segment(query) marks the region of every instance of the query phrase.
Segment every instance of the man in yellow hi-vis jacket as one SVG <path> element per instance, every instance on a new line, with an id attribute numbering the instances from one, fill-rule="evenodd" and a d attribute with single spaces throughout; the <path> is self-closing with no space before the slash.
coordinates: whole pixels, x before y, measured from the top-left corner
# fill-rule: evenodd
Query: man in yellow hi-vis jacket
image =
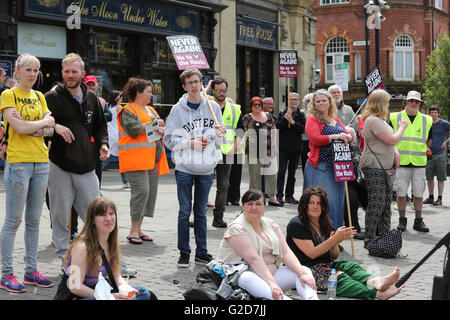
<path id="1" fill-rule="evenodd" d="M 423 198 L 426 182 L 425 174 L 427 161 L 427 150 L 430 145 L 432 140 L 431 133 L 432 120 L 430 116 L 418 112 L 422 101 L 420 93 L 416 91 L 410 91 L 407 96 L 405 109 L 400 112 L 395 112 L 390 114 L 390 121 L 396 133 L 399 121 L 406 118 L 410 123 L 406 129 L 401 140 L 397 143 L 396 147 L 400 154 L 400 166 L 397 170 L 396 175 L 395 187 L 397 194 L 397 201 L 399 213 L 399 224 L 397 229 L 404 231 L 406 230 L 407 219 L 405 214 L 406 206 L 406 196 L 410 182 L 412 190 L 415 215 L 415 219 L 413 229 L 422 232 L 428 232 L 429 230 L 423 221 L 422 214 Z"/>

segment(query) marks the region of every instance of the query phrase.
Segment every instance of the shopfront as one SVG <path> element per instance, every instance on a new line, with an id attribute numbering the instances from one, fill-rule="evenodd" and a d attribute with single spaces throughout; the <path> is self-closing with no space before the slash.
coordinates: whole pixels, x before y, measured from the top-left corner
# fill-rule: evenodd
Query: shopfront
<path id="1" fill-rule="evenodd" d="M 212 70 L 204 70 L 205 74 L 214 73 L 214 54 L 217 50 L 214 46 L 214 27 L 216 23 L 214 13 L 223 10 L 225 6 L 214 0 L 176 1 L 169 3 L 165 1 L 125 0 L 63 0 L 59 1 L 21 0 L 16 8 L 23 8 L 23 12 L 17 12 L 17 55 L 27 52 L 35 55 L 41 60 L 45 83 L 44 92 L 50 89 L 54 81 L 61 81 L 61 59 L 69 52 L 77 52 L 84 58 L 86 73 L 98 76 L 100 88 L 98 94 L 106 98 L 112 90 L 121 90 L 129 77 L 138 76 L 154 81 L 154 95 L 153 104 L 170 105 L 176 103 L 183 92 L 179 79 L 179 72 L 167 43 L 166 36 L 182 34 L 197 35 Z M 72 10 L 79 7 L 79 11 Z"/>
<path id="2" fill-rule="evenodd" d="M 237 81 L 237 102 L 245 107 L 245 111 L 249 112 L 248 108 L 250 99 L 254 96 L 265 97 L 274 95 L 274 62 L 276 58 L 278 49 L 278 34 L 277 11 L 273 11 L 255 7 L 240 3 L 237 7 L 236 30 L 236 42 L 237 46 L 236 57 L 237 65 L 236 69 Z"/>

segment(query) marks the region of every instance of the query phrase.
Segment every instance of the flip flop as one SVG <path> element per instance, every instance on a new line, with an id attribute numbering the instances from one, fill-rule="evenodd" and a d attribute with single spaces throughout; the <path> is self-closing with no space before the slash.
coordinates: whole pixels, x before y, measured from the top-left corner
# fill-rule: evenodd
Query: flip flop
<path id="1" fill-rule="evenodd" d="M 130 244 L 139 245 L 141 245 L 142 244 L 142 240 L 138 237 L 134 237 L 128 236 L 127 239 L 128 240 Z M 137 239 L 138 241 L 136 241 Z M 140 239 L 141 241 L 139 241 Z"/>
<path id="2" fill-rule="evenodd" d="M 142 241 L 151 241 L 149 242 L 153 241 L 153 238 L 147 235 L 143 235 L 139 237 Z"/>

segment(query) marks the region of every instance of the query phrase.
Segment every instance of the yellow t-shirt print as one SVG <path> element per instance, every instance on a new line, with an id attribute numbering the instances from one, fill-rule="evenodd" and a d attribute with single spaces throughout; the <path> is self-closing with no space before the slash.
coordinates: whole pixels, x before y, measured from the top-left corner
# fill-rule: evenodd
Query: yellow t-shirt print
<path id="1" fill-rule="evenodd" d="M 44 114 L 50 112 L 47 106 L 45 98 L 42 93 L 32 90 L 26 92 L 16 87 L 10 90 L 4 90 L 1 96 L 1 105 L 0 110 L 2 111 L 7 108 L 14 107 L 25 121 L 37 121 L 42 119 Z M 43 137 L 35 137 L 25 134 L 19 134 L 9 125 L 9 133 L 7 155 L 7 163 L 30 162 L 48 162 L 48 150 Z M 7 124 L 5 119 L 5 129 Z"/>

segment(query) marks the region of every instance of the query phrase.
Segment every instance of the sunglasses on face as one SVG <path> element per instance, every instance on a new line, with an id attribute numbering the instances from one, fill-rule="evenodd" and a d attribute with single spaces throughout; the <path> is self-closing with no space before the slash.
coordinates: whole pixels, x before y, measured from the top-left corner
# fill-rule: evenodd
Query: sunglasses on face
<path id="1" fill-rule="evenodd" d="M 253 104 L 251 105 L 253 106 L 263 106 L 259 103 L 255 103 Z"/>
<path id="2" fill-rule="evenodd" d="M 226 93 L 227 91 L 227 89 L 214 89 L 215 92 L 220 94 L 221 93 Z"/>

